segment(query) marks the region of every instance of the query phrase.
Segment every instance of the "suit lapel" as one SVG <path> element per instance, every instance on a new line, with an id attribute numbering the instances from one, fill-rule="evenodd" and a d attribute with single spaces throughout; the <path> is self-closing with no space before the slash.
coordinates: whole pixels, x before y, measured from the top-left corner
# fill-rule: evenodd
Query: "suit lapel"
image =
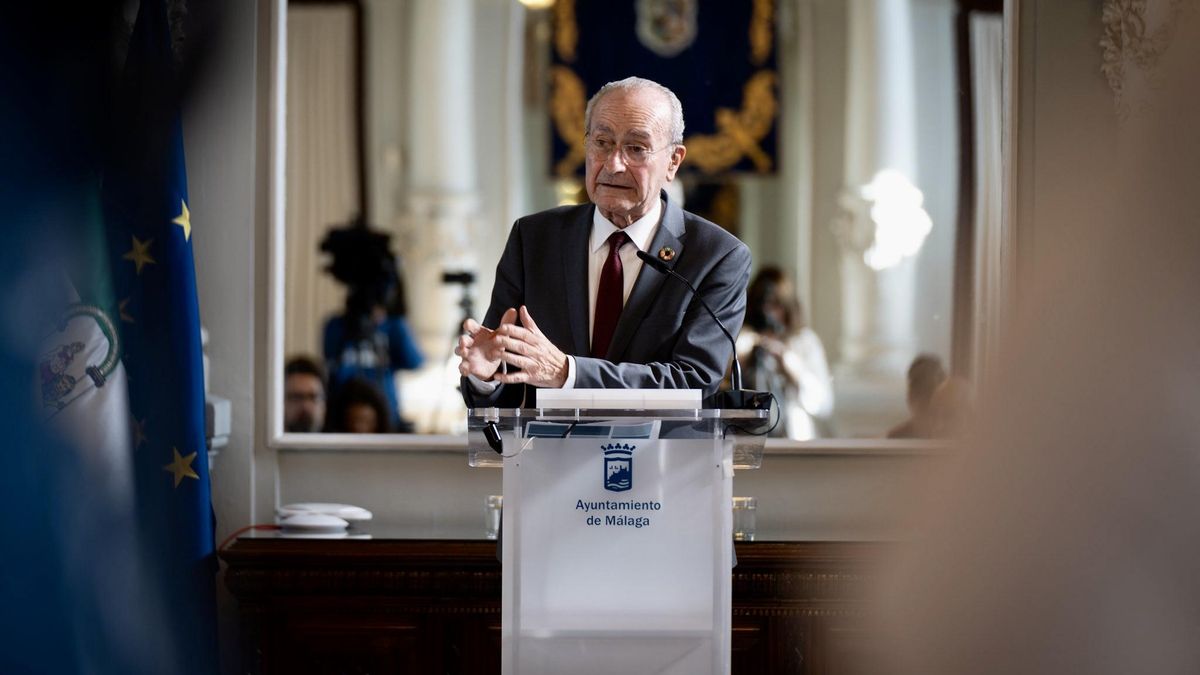
<path id="1" fill-rule="evenodd" d="M 564 277 L 563 281 L 567 306 L 567 316 L 573 344 L 573 354 L 583 356 L 589 355 L 589 295 L 588 280 L 589 258 L 589 243 L 594 207 L 579 209 L 579 215 L 569 224 L 566 235 L 565 258 L 562 262 Z"/>
<path id="2" fill-rule="evenodd" d="M 633 288 L 618 321 L 607 356 L 607 360 L 619 362 L 635 332 L 659 293 L 667 277 L 643 264 Z M 674 249 L 676 261 L 683 250 L 683 243 L 681 239 L 684 233 L 683 215 L 680 207 L 669 200 L 664 190 L 662 196 L 665 202 L 661 224 L 647 249 L 648 254 L 656 256 L 665 246 Z"/>

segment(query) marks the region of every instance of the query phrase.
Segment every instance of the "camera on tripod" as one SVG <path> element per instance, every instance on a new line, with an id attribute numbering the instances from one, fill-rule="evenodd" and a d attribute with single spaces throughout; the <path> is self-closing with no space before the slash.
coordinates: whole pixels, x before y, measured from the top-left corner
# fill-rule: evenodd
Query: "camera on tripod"
<path id="1" fill-rule="evenodd" d="M 475 282 L 475 274 L 471 271 L 458 271 L 450 272 L 443 272 L 442 279 L 443 284 L 460 284 L 465 286 Z"/>
<path id="2" fill-rule="evenodd" d="M 458 270 L 456 271 L 444 271 L 442 275 L 442 283 L 446 285 L 460 285 L 462 289 L 462 294 L 458 304 L 463 312 L 453 334 L 457 336 L 461 326 L 466 319 L 474 317 L 473 299 L 471 289 L 476 279 L 475 272 L 468 270 Z"/>

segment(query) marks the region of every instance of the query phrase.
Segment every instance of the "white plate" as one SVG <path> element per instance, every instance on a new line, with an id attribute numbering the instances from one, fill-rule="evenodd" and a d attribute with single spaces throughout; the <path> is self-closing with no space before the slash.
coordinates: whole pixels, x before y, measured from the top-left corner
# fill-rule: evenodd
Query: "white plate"
<path id="1" fill-rule="evenodd" d="M 330 540 L 334 539 L 363 540 L 368 540 L 372 538 L 370 534 L 362 533 L 353 533 L 345 531 L 337 532 L 316 532 L 285 530 L 280 530 L 277 536 L 280 538 L 293 539 L 315 539 Z"/>
<path id="2" fill-rule="evenodd" d="M 335 516 L 347 521 L 367 521 L 372 519 L 373 515 L 370 511 L 364 508 L 352 505 L 335 503 L 295 503 L 282 506 L 277 509 L 277 515 L 282 518 L 305 513 Z"/>
<path id="3" fill-rule="evenodd" d="M 297 513 L 297 514 L 280 518 L 280 523 L 285 532 L 334 533 L 343 532 L 348 528 L 349 524 L 345 519 L 330 515 L 313 513 Z"/>

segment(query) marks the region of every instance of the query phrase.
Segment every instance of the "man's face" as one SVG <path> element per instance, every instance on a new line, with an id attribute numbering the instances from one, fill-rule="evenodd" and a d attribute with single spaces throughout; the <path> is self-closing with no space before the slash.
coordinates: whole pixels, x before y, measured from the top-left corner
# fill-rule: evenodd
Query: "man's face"
<path id="1" fill-rule="evenodd" d="M 594 105 L 588 141 L 608 143 L 615 150 L 603 158 L 592 151 L 587 152 L 585 182 L 589 197 L 605 216 L 621 229 L 644 215 L 659 196 L 662 186 L 673 179 L 686 151 L 683 146 L 669 147 L 670 106 L 663 93 L 650 89 L 638 89 L 629 91 L 616 90 L 607 94 Z M 642 166 L 630 166 L 620 148 L 637 145 L 652 151 Z"/>
<path id="2" fill-rule="evenodd" d="M 313 375 L 304 373 L 297 373 L 287 376 L 285 382 L 285 430 L 289 432 L 319 432 L 324 423 L 326 407 L 323 384 L 319 378 Z"/>

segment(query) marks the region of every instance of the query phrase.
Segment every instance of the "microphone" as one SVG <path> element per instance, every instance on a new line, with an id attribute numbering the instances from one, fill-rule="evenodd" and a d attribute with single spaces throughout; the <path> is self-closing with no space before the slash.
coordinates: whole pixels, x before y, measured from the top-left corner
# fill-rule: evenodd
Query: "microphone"
<path id="1" fill-rule="evenodd" d="M 483 430 L 483 434 L 487 443 L 492 450 L 498 454 L 503 456 L 503 438 L 495 421 L 487 421 Z"/>
<path id="2" fill-rule="evenodd" d="M 642 250 L 637 250 L 636 256 L 657 272 L 674 278 L 686 285 L 714 321 L 731 344 L 733 359 L 731 378 L 731 390 L 727 392 L 720 392 L 717 401 L 719 408 L 736 408 L 769 409 L 770 401 L 769 396 L 759 392 L 744 391 L 742 387 L 742 370 L 736 351 L 736 341 L 692 283 L 664 262 Z"/>

